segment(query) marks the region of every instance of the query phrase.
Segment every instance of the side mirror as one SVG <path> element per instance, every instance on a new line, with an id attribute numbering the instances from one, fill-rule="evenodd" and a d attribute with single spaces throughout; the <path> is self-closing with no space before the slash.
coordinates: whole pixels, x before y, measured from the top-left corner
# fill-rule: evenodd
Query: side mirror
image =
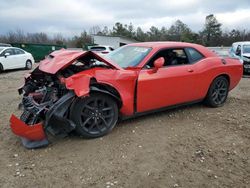
<path id="1" fill-rule="evenodd" d="M 159 58 L 154 61 L 154 67 L 156 73 L 158 69 L 164 66 L 165 61 L 163 57 L 161 57 Z"/>
<path id="2" fill-rule="evenodd" d="M 4 55 L 5 59 L 7 56 L 10 56 L 10 53 L 5 53 Z"/>
<path id="3" fill-rule="evenodd" d="M 238 46 L 235 53 L 237 56 L 241 56 L 241 46 L 239 44 Z"/>
<path id="4" fill-rule="evenodd" d="M 236 55 L 239 56 L 241 55 L 241 50 L 236 50 Z"/>

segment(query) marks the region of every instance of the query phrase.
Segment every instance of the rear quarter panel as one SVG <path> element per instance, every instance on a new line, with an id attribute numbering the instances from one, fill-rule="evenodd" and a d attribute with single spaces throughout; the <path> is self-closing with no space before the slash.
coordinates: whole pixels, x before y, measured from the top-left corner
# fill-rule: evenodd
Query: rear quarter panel
<path id="1" fill-rule="evenodd" d="M 229 78 L 230 85 L 228 90 L 232 90 L 239 82 L 242 76 L 243 70 L 242 64 L 237 59 L 227 58 L 225 60 L 226 64 L 222 64 L 222 58 L 218 57 L 209 57 L 202 60 L 194 65 L 195 72 L 197 76 L 197 79 L 195 84 L 197 84 L 197 88 L 196 92 L 197 96 L 201 96 L 198 98 L 205 98 L 209 88 L 211 84 L 215 78 L 221 75 L 227 75 Z"/>
<path id="2" fill-rule="evenodd" d="M 225 60 L 227 63 L 227 71 L 229 72 L 230 80 L 230 88 L 228 89 L 232 90 L 233 88 L 237 86 L 237 85 L 240 81 L 243 75 L 243 64 L 236 58 L 225 58 Z"/>

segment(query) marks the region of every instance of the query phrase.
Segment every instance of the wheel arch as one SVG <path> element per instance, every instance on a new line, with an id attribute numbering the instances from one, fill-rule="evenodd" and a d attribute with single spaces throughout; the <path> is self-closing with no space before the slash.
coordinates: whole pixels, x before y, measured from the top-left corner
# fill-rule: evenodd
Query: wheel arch
<path id="1" fill-rule="evenodd" d="M 32 62 L 32 60 L 28 58 L 26 61 L 26 63 L 29 62 L 33 63 Z"/>
<path id="2" fill-rule="evenodd" d="M 118 93 L 117 89 L 112 86 L 108 84 L 99 83 L 94 79 L 91 80 L 90 89 L 90 93 L 93 92 L 97 92 L 109 95 L 110 96 L 116 101 L 119 109 L 121 108 L 123 103 L 122 102 L 121 96 L 119 92 Z"/>
<path id="3" fill-rule="evenodd" d="M 230 86 L 230 76 L 228 74 L 224 73 L 223 74 L 219 74 L 214 77 L 211 81 L 208 87 L 206 92 L 206 96 L 207 96 L 209 89 L 211 86 L 213 82 L 216 78 L 221 77 L 221 76 L 226 78 L 229 84 L 229 88 Z"/>
<path id="4" fill-rule="evenodd" d="M 230 87 L 230 80 L 231 82 L 230 77 L 228 74 L 224 73 L 222 74 L 220 74 L 215 77 L 210 84 L 211 85 L 214 80 L 219 77 L 221 77 L 221 76 L 226 78 L 229 84 Z"/>
<path id="5" fill-rule="evenodd" d="M 228 74 L 222 74 L 218 76 L 224 76 L 228 81 L 230 86 L 230 80 L 231 82 L 230 77 Z"/>

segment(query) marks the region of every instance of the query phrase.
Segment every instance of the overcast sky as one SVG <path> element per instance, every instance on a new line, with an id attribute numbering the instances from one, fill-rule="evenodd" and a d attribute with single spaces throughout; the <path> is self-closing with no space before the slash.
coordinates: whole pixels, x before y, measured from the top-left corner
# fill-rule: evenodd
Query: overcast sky
<path id="1" fill-rule="evenodd" d="M 136 27 L 139 26 L 145 30 L 149 29 L 152 25 L 159 27 L 164 26 L 168 28 L 173 22 L 179 19 L 188 25 L 192 30 L 197 31 L 202 29 L 206 15 L 213 13 L 222 24 L 224 28 L 230 29 L 234 28 L 250 30 L 250 0 L 0 0 L 0 35 L 12 30 L 20 29 L 26 32 L 45 32 L 50 34 L 61 33 L 66 36 L 78 34 L 84 29 L 88 31 L 91 26 L 99 25 L 100 27 L 107 26 L 111 27 L 115 22 L 128 23 L 132 22 Z"/>

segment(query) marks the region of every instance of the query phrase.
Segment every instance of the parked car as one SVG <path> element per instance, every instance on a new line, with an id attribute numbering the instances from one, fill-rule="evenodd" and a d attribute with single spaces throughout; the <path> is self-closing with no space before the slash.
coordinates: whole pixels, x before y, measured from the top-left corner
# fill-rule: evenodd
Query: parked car
<path id="1" fill-rule="evenodd" d="M 32 65 L 34 64 L 34 60 L 32 54 L 29 53 L 19 48 L 11 47 L 0 47 L 0 72 L 5 70 L 21 68 L 24 68 L 29 70 L 32 69 Z"/>
<path id="2" fill-rule="evenodd" d="M 245 74 L 250 73 L 250 41 L 247 41 L 243 42 L 237 42 L 233 43 L 231 48 L 230 50 L 230 54 L 232 57 L 236 57 L 236 58 L 240 59 L 240 60 L 243 65 L 243 70 Z"/>
<path id="3" fill-rule="evenodd" d="M 25 84 L 18 90 L 23 96 L 21 104 L 23 112 L 19 120 L 14 114 L 10 119 L 10 125 L 13 132 L 22 138 L 23 144 L 29 148 L 39 147 L 48 144 L 46 133 L 57 135 L 66 135 L 74 130 L 83 137 L 92 138 L 103 136 L 110 132 L 120 119 L 146 114 L 154 111 L 202 101 L 210 107 L 221 107 L 225 102 L 229 92 L 238 84 L 242 76 L 242 64 L 236 58 L 222 58 L 203 46 L 189 43 L 173 42 L 150 42 L 148 43 L 139 43 L 127 45 L 116 50 L 104 57 L 90 51 L 74 51 L 62 50 L 51 53 L 46 59 L 40 62 L 39 66 L 25 79 Z"/>
<path id="4" fill-rule="evenodd" d="M 103 46 L 97 45 L 99 46 L 94 46 L 90 47 L 90 51 L 92 51 L 99 54 L 107 54 L 114 50 L 111 46 Z"/>
<path id="5" fill-rule="evenodd" d="M 9 44 L 4 43 L 0 43 L 0 47 L 11 47 L 11 45 Z"/>

